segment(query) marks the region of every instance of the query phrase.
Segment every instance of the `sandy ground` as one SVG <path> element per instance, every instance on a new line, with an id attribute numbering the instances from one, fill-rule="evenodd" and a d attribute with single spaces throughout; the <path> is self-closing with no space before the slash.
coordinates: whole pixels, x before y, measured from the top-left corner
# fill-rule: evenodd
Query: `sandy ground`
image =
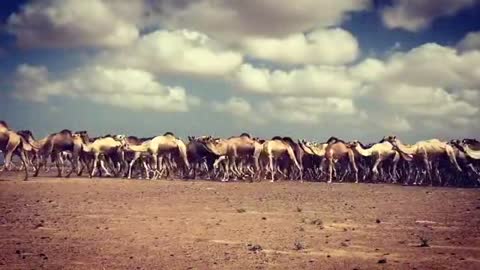
<path id="1" fill-rule="evenodd" d="M 27 182 L 20 181 L 18 177 L 2 173 L 0 184 L 0 269 L 295 269 L 480 269 L 480 189 L 409 187 L 389 185 L 302 183 L 293 182 L 225 183 L 205 181 L 161 180 L 157 181 L 83 178 L 61 179 L 47 177 L 35 178 Z"/>

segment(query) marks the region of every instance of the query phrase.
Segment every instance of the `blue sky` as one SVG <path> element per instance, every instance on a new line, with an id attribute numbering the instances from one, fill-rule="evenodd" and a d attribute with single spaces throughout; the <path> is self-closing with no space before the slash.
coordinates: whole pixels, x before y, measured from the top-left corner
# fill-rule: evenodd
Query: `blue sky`
<path id="1" fill-rule="evenodd" d="M 321 141 L 332 135 L 366 141 L 375 141 L 387 134 L 395 134 L 408 141 L 430 138 L 474 137 L 479 134 L 480 76 L 480 21 L 474 15 L 480 13 L 480 1 L 466 0 L 321 1 L 303 0 L 297 2 L 268 0 L 239 2 L 198 0 L 172 1 L 47 0 L 43 1 L 6 1 L 0 11 L 0 117 L 17 129 L 30 129 L 39 137 L 66 128 L 74 130 L 89 130 L 92 134 L 115 133 L 149 136 L 171 131 L 181 136 L 209 134 L 229 136 L 246 131 L 263 138 L 279 134 Z"/>

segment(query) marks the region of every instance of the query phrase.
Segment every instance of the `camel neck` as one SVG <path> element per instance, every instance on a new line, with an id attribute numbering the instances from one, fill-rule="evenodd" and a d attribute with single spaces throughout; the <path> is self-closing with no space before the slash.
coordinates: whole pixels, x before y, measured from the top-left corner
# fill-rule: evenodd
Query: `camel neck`
<path id="1" fill-rule="evenodd" d="M 480 150 L 475 150 L 471 149 L 469 145 L 465 145 L 464 147 L 466 154 L 472 158 L 472 159 L 476 159 L 476 160 L 480 159 Z"/>
<path id="2" fill-rule="evenodd" d="M 365 149 L 359 144 L 358 143 L 354 149 L 361 155 L 364 156 L 371 156 L 372 154 L 372 153 L 371 149 Z"/>
<path id="3" fill-rule="evenodd" d="M 397 146 L 400 151 L 406 154 L 411 155 L 415 154 L 417 147 L 417 145 L 410 146 L 406 146 L 402 143 L 401 142 L 397 142 Z"/>
<path id="4" fill-rule="evenodd" d="M 130 145 L 128 146 L 129 150 L 136 152 L 147 152 L 149 148 L 149 143 L 143 143 L 139 145 Z"/>

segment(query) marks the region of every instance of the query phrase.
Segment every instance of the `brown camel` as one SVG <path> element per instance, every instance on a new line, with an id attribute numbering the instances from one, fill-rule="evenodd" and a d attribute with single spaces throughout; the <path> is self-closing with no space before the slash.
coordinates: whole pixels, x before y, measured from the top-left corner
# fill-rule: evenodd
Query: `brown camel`
<path id="1" fill-rule="evenodd" d="M 244 160 L 248 160 L 254 158 L 255 156 L 256 149 L 258 149 L 258 142 L 252 139 L 249 134 L 243 133 L 237 137 L 233 137 L 226 139 L 222 139 L 207 137 L 202 139 L 202 141 L 209 150 L 216 155 L 221 156 L 226 156 L 225 163 L 226 161 L 226 172 L 222 181 L 227 181 L 231 170 L 235 174 L 240 175 L 237 165 L 237 161 Z M 258 170 L 257 164 L 259 163 L 255 162 L 255 170 Z"/>
<path id="2" fill-rule="evenodd" d="M 40 140 L 43 144 L 39 143 L 35 146 L 39 147 L 38 149 L 38 165 L 35 169 L 34 177 L 38 176 L 41 167 L 45 165 L 48 158 L 52 155 L 55 157 L 56 162 L 56 166 L 58 170 L 58 177 L 62 176 L 63 167 L 60 163 L 62 159 L 60 154 L 64 151 L 74 152 L 74 144 L 72 136 L 72 131 L 65 129 L 58 133 L 50 134 L 45 140 Z M 69 177 L 76 167 L 75 162 L 70 161 L 72 167 L 70 171 L 65 177 Z"/>
<path id="3" fill-rule="evenodd" d="M 343 141 L 335 138 L 335 140 L 329 139 L 328 142 L 330 142 L 326 148 L 325 153 L 325 158 L 328 162 L 329 174 L 329 178 L 328 183 L 332 183 L 333 173 L 335 169 L 335 164 L 339 161 L 348 159 L 349 165 L 353 170 L 355 175 L 355 183 L 358 183 L 358 169 L 355 160 L 355 154 L 351 148 Z"/>

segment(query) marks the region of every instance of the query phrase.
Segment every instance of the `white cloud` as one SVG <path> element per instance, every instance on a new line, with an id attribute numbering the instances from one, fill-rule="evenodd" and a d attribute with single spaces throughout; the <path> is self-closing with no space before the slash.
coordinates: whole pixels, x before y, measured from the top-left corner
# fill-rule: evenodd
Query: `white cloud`
<path id="1" fill-rule="evenodd" d="M 346 67 L 316 66 L 309 65 L 299 69 L 294 69 L 290 71 L 276 70 L 271 70 L 263 68 L 256 68 L 249 64 L 243 64 L 240 68 L 234 75 L 233 81 L 237 88 L 245 91 L 263 94 L 283 95 L 302 96 L 306 95 L 313 96 L 338 97 L 350 97 L 354 95 L 354 90 L 360 86 L 360 82 L 349 77 Z"/>
<path id="2" fill-rule="evenodd" d="M 382 18 L 385 25 L 389 28 L 401 28 L 410 31 L 418 31 L 427 27 L 438 17 L 451 16 L 463 9 L 472 6 L 478 0 L 438 0 L 434 1 L 430 0 L 394 0 L 393 5 L 386 8 L 382 11 Z"/>
<path id="3" fill-rule="evenodd" d="M 220 44 L 201 33 L 187 30 L 179 30 L 173 31 L 159 30 L 143 36 L 130 46 L 109 52 L 102 56 L 98 61 L 103 64 L 111 64 L 122 67 L 130 67 L 144 69 L 157 74 L 171 73 L 178 74 L 185 74 L 199 76 L 217 76 L 230 73 L 242 63 L 243 58 L 240 53 L 224 48 Z"/>
<path id="4" fill-rule="evenodd" d="M 158 21 L 171 28 L 188 28 L 195 27 L 194 29 L 208 34 L 221 40 L 238 41 L 248 36 L 269 37 L 284 37 L 290 34 L 305 32 L 318 27 L 322 27 L 339 25 L 344 19 L 348 13 L 368 9 L 370 0 L 341 0 L 337 1 L 321 0 L 301 0 L 297 1 L 283 0 L 245 1 L 209 0 L 185 1 L 170 0 L 162 2 L 160 10 L 156 15 Z"/>
<path id="5" fill-rule="evenodd" d="M 252 112 L 252 108 L 250 104 L 245 99 L 237 97 L 232 97 L 225 102 L 226 103 L 214 102 L 213 104 L 214 110 L 220 112 L 227 112 L 233 115 L 237 115 L 239 116 L 248 114 Z"/>
<path id="6" fill-rule="evenodd" d="M 368 127 L 385 132 L 407 132 L 413 130 L 427 129 L 445 134 L 452 134 L 452 128 L 472 128 L 480 115 L 480 64 L 480 51 L 458 52 L 455 48 L 441 46 L 437 44 L 425 44 L 409 51 L 392 53 L 384 59 L 368 58 L 353 66 L 318 66 L 308 65 L 302 68 L 286 70 L 260 68 L 247 64 L 242 65 L 238 72 L 233 76 L 232 83 L 240 90 L 264 96 L 268 101 L 250 104 L 254 113 L 270 119 L 293 124 L 319 124 L 325 119 L 335 119 L 335 123 L 343 123 L 347 125 Z"/>
<path id="7" fill-rule="evenodd" d="M 407 52 L 395 53 L 384 62 L 383 73 L 380 65 L 377 67 L 379 72 L 374 80 L 392 83 L 402 83 L 416 86 L 431 87 L 435 87 L 449 89 L 480 89 L 480 51 L 474 51 L 463 53 L 459 53 L 453 48 L 441 46 L 433 43 L 428 43 L 413 49 Z"/>
<path id="8" fill-rule="evenodd" d="M 479 50 L 480 52 L 480 31 L 476 31 L 478 32 L 471 32 L 466 35 L 457 45 L 458 48 L 463 51 L 472 50 Z"/>
<path id="9" fill-rule="evenodd" d="M 334 118 L 354 118 L 358 112 L 354 104 L 352 99 L 331 97 L 326 98 L 300 97 L 287 97 L 283 98 L 275 98 L 266 102 L 260 106 L 261 115 L 267 115 L 274 119 L 289 123 L 308 124 L 313 124 Z"/>
<path id="10" fill-rule="evenodd" d="M 16 36 L 18 44 L 23 47 L 51 47 L 55 48 L 62 47 L 113 47 L 124 46 L 132 42 L 139 36 L 139 32 L 136 26 L 128 16 L 122 16 L 121 11 L 126 11 L 125 7 L 126 1 L 117 1 L 113 2 L 97 0 L 48 0 L 44 1 L 33 1 L 23 6 L 19 12 L 9 16 L 7 23 L 7 30 Z M 142 6 L 136 1 L 129 1 L 129 12 L 138 12 L 137 16 L 141 15 Z M 111 6 L 114 2 L 116 9 Z"/>
<path id="11" fill-rule="evenodd" d="M 307 34 L 299 33 L 289 35 L 283 38 L 247 37 L 243 42 L 243 48 L 247 54 L 256 58 L 266 60 L 277 63 L 292 64 L 344 64 L 355 60 L 359 52 L 358 43 L 351 33 L 339 28 L 333 29 L 318 29 Z"/>
<path id="12" fill-rule="evenodd" d="M 358 111 L 354 104 L 352 99 L 344 98 L 335 98 L 289 97 L 274 98 L 263 100 L 258 100 L 253 103 L 248 102 L 245 98 L 233 97 L 222 102 L 214 102 L 214 110 L 221 113 L 228 113 L 240 119 L 247 120 L 256 124 L 265 124 L 271 122 L 275 122 L 305 125 L 316 124 L 323 121 L 327 121 L 333 118 L 342 120 L 350 119 L 353 117 L 364 118 L 365 116 L 363 112 Z"/>
<path id="13" fill-rule="evenodd" d="M 165 86 L 155 80 L 153 75 L 142 70 L 132 69 L 113 69 L 100 66 L 85 67 L 77 70 L 65 76 L 65 78 L 56 80 L 50 79 L 47 68 L 42 66 L 32 66 L 23 64 L 18 67 L 13 94 L 17 98 L 40 102 L 46 102 L 49 97 L 58 96 L 83 97 L 98 103 L 112 105 L 137 110 L 150 110 L 170 112 L 183 112 L 188 111 L 191 105 L 197 105 L 200 101 L 197 97 L 188 97 L 184 88 L 180 87 L 173 87 Z"/>

